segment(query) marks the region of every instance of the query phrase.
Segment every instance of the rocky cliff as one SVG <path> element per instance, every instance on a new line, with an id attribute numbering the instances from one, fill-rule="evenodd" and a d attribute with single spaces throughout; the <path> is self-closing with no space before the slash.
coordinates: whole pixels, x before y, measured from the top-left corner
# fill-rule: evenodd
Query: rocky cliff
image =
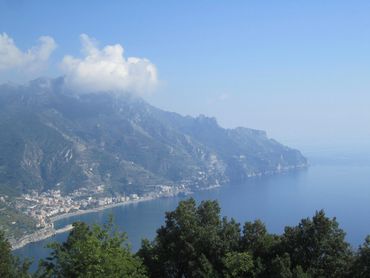
<path id="1" fill-rule="evenodd" d="M 306 166 L 306 160 L 299 151 L 287 147 L 267 137 L 265 132 L 246 128 L 226 129 L 219 126 L 214 118 L 203 117 L 185 117 L 158 109 L 142 100 L 128 95 L 119 97 L 112 94 L 81 94 L 66 91 L 63 84 L 63 78 L 58 79 L 38 79 L 24 86 L 4 85 L 0 86 L 0 187 L 2 192 L 14 191 L 19 193 L 34 190 L 41 191 L 53 188 L 68 192 L 83 186 L 104 184 L 108 190 L 128 193 L 149 191 L 152 186 L 158 184 L 175 184 L 182 183 L 199 187 L 230 182 L 240 182 L 249 177 L 277 173 Z"/>

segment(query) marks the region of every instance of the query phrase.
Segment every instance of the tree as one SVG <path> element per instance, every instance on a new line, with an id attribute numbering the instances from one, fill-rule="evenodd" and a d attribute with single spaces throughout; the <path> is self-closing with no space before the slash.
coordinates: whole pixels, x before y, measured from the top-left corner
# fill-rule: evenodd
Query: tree
<path id="1" fill-rule="evenodd" d="M 22 262 L 16 257 L 12 255 L 11 250 L 11 246 L 7 239 L 6 239 L 3 231 L 0 231 L 0 277 L 5 278 L 18 278 L 29 277 L 28 270 L 30 265 L 30 261 L 26 260 Z"/>
<path id="2" fill-rule="evenodd" d="M 233 251 L 238 247 L 240 236 L 240 231 L 239 224 L 233 220 L 229 221 L 225 218 L 221 219 L 220 214 L 220 207 L 216 201 L 203 201 L 197 208 L 195 200 L 191 199 L 180 202 L 178 206 L 174 211 L 166 213 L 166 221 L 164 226 L 157 230 L 157 235 L 153 242 L 144 241 L 141 249 L 138 253 L 148 267 L 151 277 L 217 277 L 222 275 L 224 268 L 224 258 L 226 253 Z"/>
<path id="3" fill-rule="evenodd" d="M 366 277 L 370 277 L 370 235 L 368 235 L 365 240 L 364 245 L 360 246 L 358 251 L 356 254 L 353 265 L 351 271 L 351 277 L 357 277 L 355 278 Z"/>
<path id="4" fill-rule="evenodd" d="M 73 229 L 64 243 L 54 243 L 48 246 L 53 250 L 50 257 L 41 262 L 37 275 L 40 277 L 136 277 L 146 277 L 144 268 L 140 260 L 130 253 L 129 247 L 126 243 L 126 238 L 125 234 L 114 231 L 111 223 L 102 228 L 96 225 L 90 228 L 86 223 L 78 222 L 73 224 Z"/>
<path id="5" fill-rule="evenodd" d="M 237 277 L 254 277 L 254 271 L 253 273 L 254 268 L 253 259 L 252 255 L 246 252 L 230 252 L 226 254 L 224 261 L 225 269 L 224 273 L 226 278 Z"/>
<path id="6" fill-rule="evenodd" d="M 272 261 L 271 264 L 272 265 L 271 270 L 272 274 L 271 277 L 280 278 L 292 278 L 293 276 L 291 269 L 291 263 L 289 254 L 285 253 L 281 258 L 278 254 Z"/>
<path id="7" fill-rule="evenodd" d="M 280 241 L 280 237 L 276 235 L 269 234 L 264 224 L 259 220 L 252 222 L 245 222 L 243 229 L 243 234 L 241 238 L 240 246 L 242 251 L 251 253 L 254 259 L 255 271 L 255 275 L 259 277 L 268 277 L 273 275 L 273 268 L 271 264 L 277 253 L 276 248 Z"/>
<path id="8" fill-rule="evenodd" d="M 370 235 L 354 254 L 351 250 L 349 244 L 344 240 L 345 234 L 339 227 L 335 218 L 331 219 L 326 217 L 324 211 L 319 211 L 311 218 L 302 219 L 297 226 L 286 227 L 283 236 L 269 234 L 262 221 L 246 222 L 241 233 L 239 223 L 232 219 L 221 218 L 219 204 L 215 201 L 203 201 L 198 206 L 193 198 L 180 202 L 175 211 L 167 212 L 165 224 L 157 230 L 157 235 L 153 241 L 143 240 L 141 248 L 136 255 L 132 254 L 126 240 L 126 235 L 115 230 L 111 221 L 102 227 L 95 225 L 91 227 L 81 222 L 74 223 L 74 227 L 64 244 L 54 243 L 49 246 L 53 250 L 50 257 L 40 263 L 39 270 L 33 277 L 47 278 L 82 277 L 148 277 L 169 277 L 173 278 L 210 277 L 250 277 L 263 278 L 267 277 L 286 278 L 347 277 L 370 277 Z M 12 256 L 10 243 L 4 238 L 4 234 L 0 232 L 0 277 L 11 278 L 15 277 L 20 278 L 31 277 L 27 272 L 29 265 L 28 261 L 21 263 L 17 257 Z"/>
<path id="9" fill-rule="evenodd" d="M 339 227 L 335 218 L 331 219 L 326 217 L 324 211 L 321 210 L 315 214 L 312 220 L 308 218 L 302 220 L 297 227 L 286 227 L 282 238 L 281 251 L 289 254 L 291 259 L 292 267 L 301 266 L 303 270 L 315 277 L 344 277 L 348 271 L 348 267 L 352 256 L 350 246 L 345 240 L 345 233 Z"/>
<path id="10" fill-rule="evenodd" d="M 279 237 L 268 233 L 266 227 L 259 219 L 254 222 L 245 222 L 243 229 L 243 235 L 241 239 L 241 246 L 244 251 L 250 252 L 256 257 L 260 257 L 265 259 L 269 256 L 271 260 L 274 256 L 272 253 L 272 249 L 279 243 Z"/>

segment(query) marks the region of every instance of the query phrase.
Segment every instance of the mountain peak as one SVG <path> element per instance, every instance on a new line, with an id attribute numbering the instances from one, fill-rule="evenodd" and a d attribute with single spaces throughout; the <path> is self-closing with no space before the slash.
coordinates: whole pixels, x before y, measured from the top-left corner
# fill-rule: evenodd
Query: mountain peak
<path id="1" fill-rule="evenodd" d="M 220 127 L 215 118 L 201 115 L 195 118 L 182 116 L 155 108 L 141 99 L 131 95 L 91 94 L 78 94 L 65 90 L 63 77 L 54 79 L 40 78 L 32 81 L 26 86 L 12 87 L 0 86 L 0 127 L 2 131 L 0 138 L 0 183 L 7 187 L 12 187 L 19 193 L 34 190 L 41 191 L 56 188 L 69 192 L 81 187 L 95 186 L 104 184 L 107 191 L 112 192 L 137 193 L 150 191 L 154 184 L 176 185 L 183 184 L 195 188 L 231 182 L 240 182 L 251 176 L 277 173 L 282 171 L 305 166 L 307 161 L 298 151 L 290 149 L 267 138 L 265 132 L 243 128 L 227 130 Z"/>

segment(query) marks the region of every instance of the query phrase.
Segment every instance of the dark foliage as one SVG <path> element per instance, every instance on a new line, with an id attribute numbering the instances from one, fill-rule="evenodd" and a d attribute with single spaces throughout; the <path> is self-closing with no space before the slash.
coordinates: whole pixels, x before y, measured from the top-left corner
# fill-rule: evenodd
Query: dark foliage
<path id="1" fill-rule="evenodd" d="M 353 263 L 351 272 L 352 276 L 357 278 L 364 277 L 370 277 L 370 234 L 365 240 L 364 244 L 360 247 L 355 257 L 354 263 Z"/>
<path id="2" fill-rule="evenodd" d="M 194 199 L 181 201 L 175 211 L 167 212 L 165 224 L 157 230 L 157 235 L 153 241 L 143 240 L 141 248 L 136 255 L 131 253 L 124 234 L 115 231 L 111 222 L 102 228 L 98 226 L 90 227 L 83 223 L 76 223 L 66 242 L 61 244 L 55 243 L 50 246 L 53 250 L 51 256 L 41 263 L 38 272 L 33 277 L 162 277 L 262 277 L 298 278 L 321 277 L 370 277 L 370 235 L 355 253 L 345 240 L 345 233 L 340 229 L 336 220 L 326 217 L 324 211 L 318 211 L 312 218 L 302 219 L 296 227 L 286 227 L 282 235 L 270 234 L 260 220 L 245 223 L 242 230 L 235 220 L 221 217 L 219 204 L 215 201 L 204 201 L 197 205 Z M 0 232 L 0 277 L 32 277 L 28 272 L 28 262 L 22 263 L 12 255 L 10 245 Z"/>
<path id="3" fill-rule="evenodd" d="M 115 232 L 110 224 L 102 228 L 95 226 L 91 228 L 86 224 L 81 222 L 74 223 L 74 228 L 68 237 L 67 241 L 61 244 L 55 243 L 48 246 L 53 249 L 51 256 L 45 261 L 41 261 L 39 269 L 36 276 L 41 277 L 136 277 L 146 277 L 144 268 L 140 260 L 130 253 L 129 247 L 125 244 L 126 238 L 125 234 Z"/>
<path id="4" fill-rule="evenodd" d="M 4 236 L 4 232 L 0 231 L 0 278 L 18 278 L 31 277 L 28 273 L 30 262 L 28 261 L 21 262 L 18 258 L 13 256 L 11 252 L 11 246 Z"/>
<path id="5" fill-rule="evenodd" d="M 144 240 L 138 255 L 143 259 L 151 277 L 369 277 L 370 236 L 359 249 L 357 253 L 353 253 L 349 245 L 345 240 L 345 233 L 339 227 L 335 218 L 331 219 L 325 216 L 324 211 L 319 211 L 311 218 L 303 219 L 296 227 L 285 227 L 285 232 L 281 235 L 270 234 L 263 223 L 259 220 L 245 223 L 242 232 L 234 220 L 229 221 L 225 218 L 221 218 L 220 209 L 216 201 L 203 201 L 197 208 L 194 198 L 181 202 L 175 210 L 166 214 L 166 224 L 158 229 L 156 238 L 151 242 Z"/>

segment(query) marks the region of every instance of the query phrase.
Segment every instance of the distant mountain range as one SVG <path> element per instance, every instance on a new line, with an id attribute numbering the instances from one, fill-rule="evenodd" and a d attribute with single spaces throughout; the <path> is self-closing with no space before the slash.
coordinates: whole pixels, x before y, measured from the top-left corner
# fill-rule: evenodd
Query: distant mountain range
<path id="1" fill-rule="evenodd" d="M 127 95 L 121 96 L 107 93 L 93 94 L 76 94 L 65 89 L 63 78 L 53 79 L 39 79 L 23 86 L 5 84 L 0 86 L 0 193 L 17 195 L 32 190 L 42 191 L 50 189 L 59 189 L 63 192 L 67 193 L 83 186 L 104 184 L 111 192 L 138 193 L 150 191 L 152 186 L 159 184 L 173 185 L 182 183 L 194 187 L 205 187 L 210 185 L 241 182 L 250 177 L 273 174 L 307 166 L 307 161 L 298 150 L 291 149 L 267 137 L 265 132 L 246 128 L 225 129 L 219 126 L 214 118 L 200 116 L 195 118 L 165 111 L 155 108 L 141 99 Z"/>

